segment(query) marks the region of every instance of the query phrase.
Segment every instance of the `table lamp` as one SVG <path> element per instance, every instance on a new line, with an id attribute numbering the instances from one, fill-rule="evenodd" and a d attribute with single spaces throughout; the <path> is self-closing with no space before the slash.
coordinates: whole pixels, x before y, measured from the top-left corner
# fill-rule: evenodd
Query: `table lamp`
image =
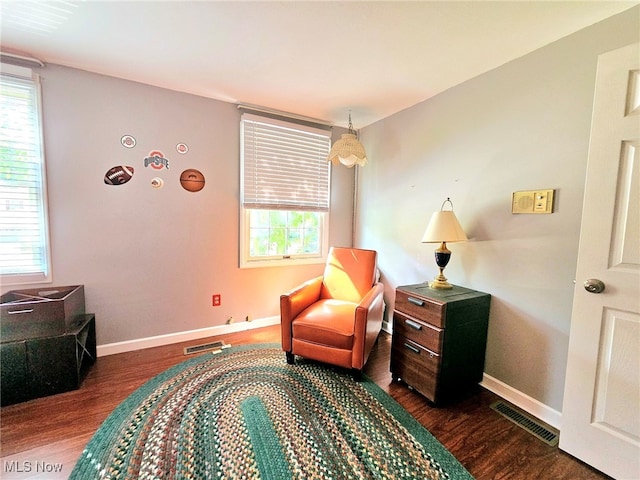
<path id="1" fill-rule="evenodd" d="M 448 197 L 442 204 L 441 210 L 433 213 L 422 239 L 422 243 L 440 243 L 440 247 L 435 250 L 435 261 L 439 268 L 439 273 L 429 285 L 432 289 L 451 289 L 452 285 L 447 280 L 443 273 L 444 269 L 450 260 L 451 252 L 446 246 L 446 242 L 456 242 L 468 240 L 466 235 L 462 228 L 453 211 L 453 204 Z M 451 206 L 451 210 L 443 210 L 448 202 Z"/>

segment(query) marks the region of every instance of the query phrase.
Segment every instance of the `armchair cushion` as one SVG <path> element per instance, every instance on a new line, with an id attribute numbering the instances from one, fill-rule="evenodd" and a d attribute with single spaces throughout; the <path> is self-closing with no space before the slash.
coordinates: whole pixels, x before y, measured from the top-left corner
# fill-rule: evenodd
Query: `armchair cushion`
<path id="1" fill-rule="evenodd" d="M 354 327 L 354 319 L 356 304 L 340 300 L 324 299 L 314 303 L 297 316 L 293 324 L 293 337 L 303 339 L 313 339 L 314 343 L 342 349 L 351 349 L 353 345 Z"/>

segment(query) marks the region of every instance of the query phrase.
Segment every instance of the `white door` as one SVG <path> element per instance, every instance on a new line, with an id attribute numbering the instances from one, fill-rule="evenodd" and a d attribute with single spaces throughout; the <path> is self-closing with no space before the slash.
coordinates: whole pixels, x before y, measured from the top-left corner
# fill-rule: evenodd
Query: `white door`
<path id="1" fill-rule="evenodd" d="M 560 439 L 560 448 L 609 475 L 619 479 L 640 479 L 640 139 L 640 44 L 634 44 L 602 55 L 598 61 L 592 125 L 571 326 Z M 606 287 L 601 293 L 589 292 L 599 288 L 597 279 Z M 595 279 L 585 288 L 584 283 L 590 279 Z"/>

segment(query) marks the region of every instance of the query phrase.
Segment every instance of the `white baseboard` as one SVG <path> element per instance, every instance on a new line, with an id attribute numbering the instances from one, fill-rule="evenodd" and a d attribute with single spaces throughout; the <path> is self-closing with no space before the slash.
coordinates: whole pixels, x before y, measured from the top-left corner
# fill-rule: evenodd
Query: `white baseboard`
<path id="1" fill-rule="evenodd" d="M 484 373 L 481 385 L 502 398 L 553 427 L 559 430 L 560 429 L 562 413 L 542 403 L 506 384 Z"/>
<path id="2" fill-rule="evenodd" d="M 241 322 L 181 332 L 113 343 L 97 346 L 97 356 L 99 357 L 165 345 L 204 338 L 279 324 L 280 320 L 280 316 L 274 316 L 255 320 L 248 322 Z"/>

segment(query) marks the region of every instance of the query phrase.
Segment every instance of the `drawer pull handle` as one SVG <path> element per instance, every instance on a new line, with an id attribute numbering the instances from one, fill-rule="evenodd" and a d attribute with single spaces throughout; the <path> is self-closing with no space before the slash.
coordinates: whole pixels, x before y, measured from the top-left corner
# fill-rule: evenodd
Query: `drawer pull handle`
<path id="1" fill-rule="evenodd" d="M 412 345 L 408 344 L 409 343 L 404 343 L 404 346 L 408 349 L 417 354 L 420 354 L 420 350 Z"/>
<path id="2" fill-rule="evenodd" d="M 421 330 L 423 326 L 418 323 L 408 319 L 406 320 L 405 321 L 406 325 L 416 330 Z"/>
<path id="3" fill-rule="evenodd" d="M 24 309 L 22 310 L 18 310 L 8 311 L 9 316 L 10 315 L 17 314 L 29 313 L 33 312 L 33 309 Z"/>
<path id="4" fill-rule="evenodd" d="M 407 299 L 409 303 L 411 303 L 418 306 L 422 306 L 424 305 L 424 301 L 412 297 L 408 297 Z"/>

